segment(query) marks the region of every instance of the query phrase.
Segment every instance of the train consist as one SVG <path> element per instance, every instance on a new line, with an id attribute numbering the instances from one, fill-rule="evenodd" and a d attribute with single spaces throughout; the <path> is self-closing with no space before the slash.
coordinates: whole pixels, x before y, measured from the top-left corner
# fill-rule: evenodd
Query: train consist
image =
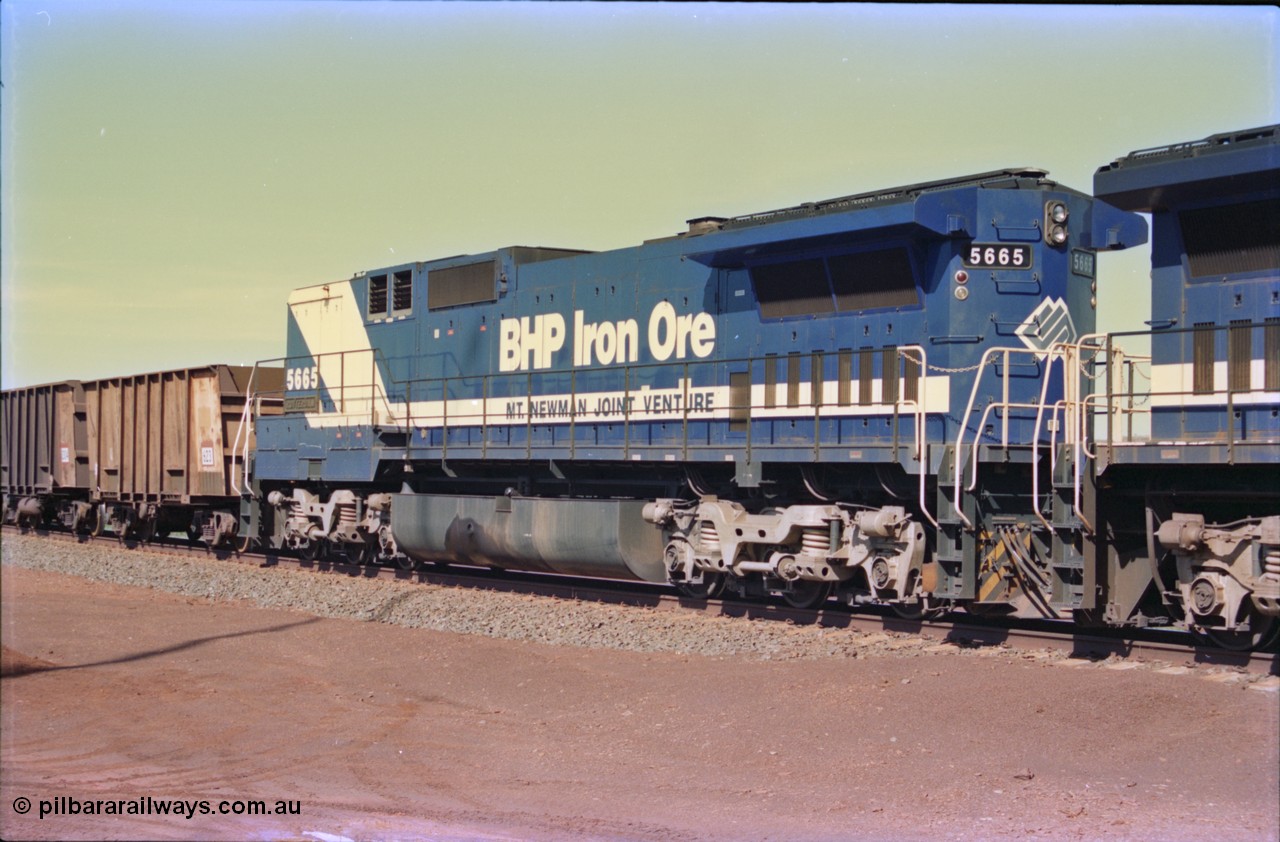
<path id="1" fill-rule="evenodd" d="M 246 372 L 215 366 L 221 402 L 196 417 L 193 382 L 175 407 L 121 381 L 57 384 L 3 393 L 5 517 L 140 537 L 183 529 L 213 546 L 262 547 L 371 563 L 458 563 L 672 583 L 691 597 L 777 595 L 794 605 L 882 603 L 908 616 L 947 609 L 1071 619 L 1086 625 L 1187 627 L 1239 647 L 1266 645 L 1280 614 L 1280 323 L 1280 126 L 1133 153 L 1098 170 L 1092 196 L 1055 183 L 1040 169 L 1008 169 L 730 218 L 700 217 L 674 236 L 604 253 L 524 247 L 386 267 L 291 294 L 285 355 Z M 1152 314 L 1143 331 L 1097 334 L 1098 253 L 1146 243 L 1147 223 L 1135 210 L 1152 214 Z M 151 478 L 136 489 L 123 476 Z"/>

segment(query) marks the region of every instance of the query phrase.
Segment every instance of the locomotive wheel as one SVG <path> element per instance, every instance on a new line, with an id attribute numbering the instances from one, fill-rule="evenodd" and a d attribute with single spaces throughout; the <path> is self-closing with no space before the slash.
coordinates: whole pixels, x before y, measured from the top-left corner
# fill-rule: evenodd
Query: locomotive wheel
<path id="1" fill-rule="evenodd" d="M 299 547 L 297 551 L 300 558 L 305 561 L 312 562 L 327 556 L 327 543 L 317 540 L 310 540 L 306 543 Z"/>
<path id="2" fill-rule="evenodd" d="M 937 604 L 931 598 L 921 598 L 914 603 L 891 603 L 890 608 L 898 616 L 907 620 L 918 621 L 934 619 L 942 615 L 946 610 L 945 606 Z"/>
<path id="3" fill-rule="evenodd" d="M 1266 617 L 1255 611 L 1250 613 L 1250 631 L 1230 631 L 1208 628 L 1201 630 L 1200 635 L 1214 646 L 1227 650 L 1240 652 L 1271 649 L 1280 639 L 1280 619 L 1273 617 Z"/>
<path id="4" fill-rule="evenodd" d="M 727 574 L 703 572 L 703 582 L 696 584 L 682 582 L 677 584 L 677 590 L 685 597 L 702 600 L 718 598 L 725 590 L 727 583 Z"/>
<path id="5" fill-rule="evenodd" d="M 354 559 L 357 564 L 368 566 L 376 566 L 378 562 L 379 547 L 376 541 L 366 541 L 359 549 Z"/>
<path id="6" fill-rule="evenodd" d="M 789 606 L 799 609 L 811 609 L 821 605 L 826 602 L 832 591 L 832 583 L 806 580 L 793 583 L 792 588 L 781 593 L 782 598 Z"/>

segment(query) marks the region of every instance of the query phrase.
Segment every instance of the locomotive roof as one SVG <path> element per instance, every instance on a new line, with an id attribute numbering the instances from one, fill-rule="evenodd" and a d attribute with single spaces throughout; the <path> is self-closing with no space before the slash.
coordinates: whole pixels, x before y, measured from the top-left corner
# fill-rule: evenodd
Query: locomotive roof
<path id="1" fill-rule="evenodd" d="M 998 170 L 955 178 L 927 182 L 857 194 L 814 202 L 809 202 L 786 208 L 743 215 L 727 219 L 719 226 L 721 230 L 739 228 L 799 217 L 805 217 L 908 201 L 926 192 L 975 186 L 991 189 L 1048 186 L 1055 186 L 1055 182 L 1047 179 L 1047 170 L 1025 167 Z"/>
<path id="2" fill-rule="evenodd" d="M 1042 169 L 1024 167 L 996 170 L 978 174 L 914 184 L 800 204 L 786 208 L 750 213 L 728 218 L 713 216 L 704 216 L 687 220 L 689 230 L 676 235 L 647 241 L 652 242 L 698 236 L 719 231 L 738 229 L 786 220 L 820 216 L 826 214 L 893 204 L 911 200 L 926 192 L 972 186 L 979 186 L 992 189 L 1043 186 L 1056 186 L 1055 182 L 1047 179 L 1048 172 Z"/>
<path id="3" fill-rule="evenodd" d="M 909 235 L 949 237 L 973 236 L 979 222 L 976 190 L 1056 190 L 1082 195 L 1047 178 L 1047 170 L 1028 168 L 1000 170 L 832 199 L 721 220 L 706 218 L 691 220 L 686 257 L 708 266 L 724 268 L 740 267 L 805 247 L 823 248 L 841 246 L 870 239 Z M 1146 225 L 1139 217 L 1113 210 L 1095 208 L 1089 231 L 1081 243 L 1093 248 L 1121 248 L 1146 242 Z"/>
<path id="4" fill-rule="evenodd" d="M 1280 124 L 1218 134 L 1202 139 L 1134 151 L 1098 169 L 1094 178 L 1094 193 L 1096 197 L 1122 209 L 1149 212 L 1217 196 L 1256 191 L 1260 187 L 1274 186 L 1280 178 Z"/>

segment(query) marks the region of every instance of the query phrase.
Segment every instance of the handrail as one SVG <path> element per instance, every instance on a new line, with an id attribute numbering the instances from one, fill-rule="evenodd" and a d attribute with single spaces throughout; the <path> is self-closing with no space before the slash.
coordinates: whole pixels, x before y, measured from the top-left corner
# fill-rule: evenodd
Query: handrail
<path id="1" fill-rule="evenodd" d="M 1174 412 L 1181 406 L 1202 411 L 1213 411 L 1222 414 L 1222 423 L 1205 434 L 1179 429 L 1175 439 L 1187 445 L 1226 445 L 1228 462 L 1234 461 L 1239 446 L 1260 443 L 1275 443 L 1276 428 L 1265 425 L 1240 425 L 1235 422 L 1235 413 L 1243 405 L 1275 406 L 1280 403 L 1280 392 L 1255 379 L 1257 332 L 1275 329 L 1265 322 L 1251 321 L 1245 324 L 1193 325 L 1181 328 L 1106 334 L 1106 341 L 1111 351 L 1106 357 L 1107 396 L 1104 404 L 1094 400 L 1094 416 L 1104 412 L 1108 420 L 1106 442 L 1108 448 L 1116 446 L 1118 438 L 1130 443 L 1157 441 L 1154 431 L 1135 434 L 1133 429 L 1135 416 L 1154 417 L 1161 412 Z M 1185 379 L 1181 388 L 1156 388 L 1153 370 L 1154 354 L 1129 354 L 1115 341 L 1124 337 L 1169 342 L 1174 338 L 1181 342 L 1207 331 L 1214 335 L 1215 353 L 1209 361 L 1214 380 L 1208 389 L 1187 388 Z M 1250 331 L 1246 346 L 1252 350 L 1244 360 L 1236 360 L 1229 349 L 1225 360 L 1216 353 L 1216 347 L 1222 334 L 1229 336 L 1242 329 Z M 1164 366 L 1181 368 L 1195 370 L 1201 363 L 1180 355 L 1163 361 Z M 1233 387 L 1231 371 L 1235 365 L 1244 365 L 1245 388 Z M 1124 416 L 1127 432 L 1121 436 L 1115 429 L 1117 416 Z M 1229 375 L 1225 383 L 1220 379 L 1223 362 Z M 1139 377 L 1147 381 L 1145 388 L 1139 389 L 1136 382 Z M 1123 386 L 1119 392 L 1115 387 L 1117 377 Z M 1242 404 L 1241 395 L 1248 395 L 1247 404 Z"/>
<path id="2" fill-rule="evenodd" d="M 1009 402 L 1007 403 L 994 403 L 987 405 L 981 417 L 977 428 L 981 428 L 993 410 L 1028 409 L 1037 409 L 1041 403 L 1031 403 Z M 970 482 L 964 490 L 970 492 L 976 490 L 977 478 L 978 460 L 973 458 L 972 463 Z M 1008 446 L 1006 441 L 1002 446 Z"/>
<path id="3" fill-rule="evenodd" d="M 918 504 L 921 512 L 934 528 L 938 528 L 939 524 L 929 511 L 926 501 L 926 481 L 929 468 L 925 444 L 925 425 L 927 421 L 928 369 L 926 349 L 921 344 L 898 347 L 898 355 L 916 362 L 915 357 L 908 357 L 906 351 L 919 352 L 920 377 L 917 389 L 915 434 L 916 459 L 919 463 Z"/>
<path id="4" fill-rule="evenodd" d="M 262 360 L 255 364 L 255 368 L 272 363 L 282 363 L 287 373 L 290 362 L 308 361 L 309 366 L 316 367 L 318 375 L 322 375 L 323 360 L 337 359 L 339 366 L 339 384 L 335 386 L 324 384 L 324 376 L 318 376 L 316 383 L 305 389 L 292 389 L 282 386 L 279 393 L 295 392 L 314 393 L 318 400 L 322 391 L 338 394 L 337 403 L 340 408 L 335 414 L 349 415 L 358 414 L 345 411 L 345 406 L 351 399 L 347 393 L 354 389 L 368 389 L 369 416 L 370 424 L 376 426 L 379 422 L 377 414 L 380 405 L 386 416 L 399 423 L 384 384 L 380 385 L 378 381 L 378 362 L 382 361 L 389 373 L 390 365 L 383 351 L 378 348 L 358 348 L 339 351 L 289 355 Z M 370 354 L 369 383 L 350 386 L 346 383 L 346 360 L 349 355 Z M 392 381 L 397 384 L 407 384 L 412 381 Z"/>
<path id="5" fill-rule="evenodd" d="M 252 392 L 251 388 L 253 378 L 257 370 L 256 362 L 250 374 L 249 382 L 246 388 L 245 400 L 235 438 L 231 447 L 231 461 L 229 467 L 229 479 L 232 489 L 236 496 L 241 496 L 241 492 L 236 479 L 236 457 L 241 437 L 246 425 L 251 403 Z"/>
<path id="6" fill-rule="evenodd" d="M 998 354 L 1003 357 L 1002 393 L 1004 400 L 998 403 L 989 404 L 982 417 L 985 422 L 988 412 L 994 407 L 1013 408 L 1034 408 L 1035 405 L 1013 405 L 1008 402 L 1010 370 L 1009 357 L 1015 353 L 1032 355 L 1035 359 L 1047 358 L 1048 352 L 1029 348 L 995 347 L 986 350 L 976 367 L 969 399 L 958 426 L 955 448 L 954 478 L 952 507 L 967 529 L 973 530 L 974 524 L 963 512 L 961 504 L 962 481 L 966 460 L 963 456 L 963 445 L 965 434 L 983 378 L 983 370 Z M 1008 415 L 1002 419 L 1002 446 L 1008 448 Z M 975 454 L 980 429 L 984 426 L 980 423 L 975 430 L 975 444 L 970 453 Z"/>
<path id="7" fill-rule="evenodd" d="M 1052 525 L 1041 513 L 1039 502 L 1039 444 L 1041 424 L 1047 402 L 1048 390 L 1054 359 L 1062 359 L 1064 382 L 1070 367 L 1066 356 L 1070 346 L 1066 343 L 1058 343 L 1052 345 L 1046 360 L 1046 364 L 1032 437 L 1032 508 L 1037 518 L 1048 528 L 1052 529 Z M 1059 409 L 1066 410 L 1066 400 L 1060 400 L 1054 403 L 1055 424 L 1051 432 L 1050 449 L 1051 471 L 1056 467 L 1056 443 L 1058 424 L 1057 414 Z"/>

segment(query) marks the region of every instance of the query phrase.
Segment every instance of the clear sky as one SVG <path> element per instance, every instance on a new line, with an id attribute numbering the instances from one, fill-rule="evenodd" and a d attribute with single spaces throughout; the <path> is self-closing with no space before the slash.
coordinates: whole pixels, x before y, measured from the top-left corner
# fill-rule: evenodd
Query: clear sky
<path id="1" fill-rule="evenodd" d="M 282 355 L 288 291 L 381 266 L 519 244 L 607 250 L 678 232 L 692 216 L 737 214 L 892 186 L 1013 166 L 1041 166 L 1066 185 L 1089 191 L 1096 167 L 1135 149 L 1280 121 L 1276 10 L 1268 7 L 1164 7 L 521 3 L 168 2 L 8 0 L 0 5 L 3 386 L 93 378 L 217 362 L 240 363 Z M 1145 309 L 1146 250 L 1100 257 L 1100 314 L 1104 329 L 1137 329 Z"/>

